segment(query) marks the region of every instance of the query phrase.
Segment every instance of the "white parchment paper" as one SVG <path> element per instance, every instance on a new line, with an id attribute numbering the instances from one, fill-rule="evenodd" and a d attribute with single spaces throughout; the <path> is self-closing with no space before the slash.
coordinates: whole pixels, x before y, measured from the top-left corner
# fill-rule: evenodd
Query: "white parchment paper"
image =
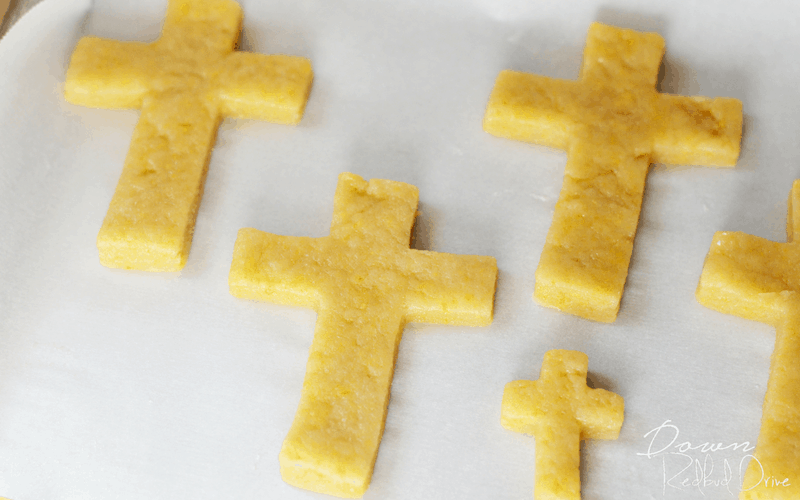
<path id="1" fill-rule="evenodd" d="M 227 291 L 227 276 L 237 229 L 247 227 L 298 237 L 327 235 L 337 177 L 343 171 L 412 183 L 421 190 L 415 247 L 447 252 L 496 256 L 500 271 L 493 324 L 486 329 L 410 324 L 401 343 L 386 428 L 367 499 L 531 499 L 534 480 L 534 439 L 504 430 L 499 422 L 503 385 L 512 380 L 537 378 L 545 351 L 559 347 L 588 353 L 591 384 L 623 395 L 627 415 L 618 441 L 586 441 L 581 455 L 583 499 L 732 499 L 740 488 L 742 449 L 706 453 L 690 448 L 661 450 L 675 437 L 675 443 L 755 443 L 774 339 L 772 328 L 705 309 L 694 300 L 694 290 L 714 231 L 738 230 L 785 242 L 786 199 L 793 179 L 800 177 L 800 29 L 797 3 L 789 1 L 478 1 L 244 0 L 243 50 L 301 55 L 312 60 L 316 78 L 304 119 L 297 128 L 246 120 L 226 120 L 219 130 L 187 267 L 180 274 L 152 274 L 104 269 L 98 262 L 95 238 L 116 184 L 139 112 L 81 108 L 63 101 L 63 80 L 69 56 L 80 35 L 149 41 L 158 37 L 166 0 L 45 0 L 30 12 L 0 41 L 0 494 L 13 500 L 202 499 L 308 499 L 324 497 L 291 487 L 280 480 L 277 456 L 297 408 L 315 317 L 313 311 L 234 299 Z M 594 20 L 663 34 L 667 48 L 660 90 L 677 94 L 736 97 L 744 102 L 745 128 L 741 159 L 734 169 L 655 165 L 650 174 L 620 317 L 613 325 L 598 324 L 541 307 L 532 302 L 533 278 L 560 188 L 566 153 L 496 138 L 480 129 L 486 101 L 499 70 L 512 69 L 563 78 L 577 78 L 587 27 Z"/>

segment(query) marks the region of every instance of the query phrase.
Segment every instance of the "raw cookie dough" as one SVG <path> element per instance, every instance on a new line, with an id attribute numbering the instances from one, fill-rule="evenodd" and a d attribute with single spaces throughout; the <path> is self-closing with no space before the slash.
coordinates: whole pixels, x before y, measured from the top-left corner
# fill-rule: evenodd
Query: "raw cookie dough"
<path id="1" fill-rule="evenodd" d="M 740 100 L 725 98 L 684 97 L 656 93 L 655 86 L 665 42 L 658 34 L 636 32 L 595 23 L 589 29 L 579 81 L 560 80 L 513 71 L 503 71 L 498 77 L 485 114 L 484 129 L 491 134 L 567 150 L 568 157 L 563 185 L 537 271 L 534 297 L 541 304 L 596 321 L 612 322 L 616 319 L 626 278 L 641 206 L 646 176 L 651 162 L 733 166 L 739 154 L 742 125 L 742 106 Z"/>
<path id="2" fill-rule="evenodd" d="M 241 27 L 242 13 L 238 4 L 230 0 L 170 0 L 161 37 L 153 43 L 125 42 L 89 37 L 80 40 L 72 56 L 66 77 L 65 98 L 71 103 L 100 108 L 141 108 L 141 113 L 119 181 L 97 240 L 101 263 L 109 267 L 150 271 L 176 271 L 182 269 L 188 256 L 211 151 L 221 117 L 251 118 L 289 124 L 299 123 L 312 83 L 311 63 L 305 58 L 280 55 L 264 55 L 234 51 Z"/>
<path id="3" fill-rule="evenodd" d="M 503 394 L 501 421 L 503 427 L 513 431 L 532 435 L 536 439 L 535 450 L 535 482 L 534 497 L 538 500 L 580 500 L 580 441 L 584 439 L 617 439 L 623 422 L 624 402 L 621 396 L 602 389 L 593 389 L 586 386 L 588 358 L 584 353 L 566 350 L 551 350 L 545 354 L 540 376 L 537 381 L 518 380 L 507 384 Z"/>
<path id="4" fill-rule="evenodd" d="M 770 324 L 776 327 L 776 339 L 771 361 L 770 374 L 763 406 L 761 428 L 755 451 L 744 476 L 740 500 L 797 500 L 800 496 L 800 239 L 800 180 L 794 182 L 788 202 L 787 243 L 778 243 L 739 232 L 719 232 L 715 234 L 705 262 L 696 294 L 699 303 L 718 311 Z"/>
<path id="5" fill-rule="evenodd" d="M 482 326 L 491 323 L 497 272 L 496 260 L 491 257 L 457 255 L 408 249 L 418 201 L 418 188 L 408 184 L 386 180 L 365 181 L 357 175 L 342 173 L 335 196 L 333 222 L 329 236 L 320 238 L 279 236 L 252 229 L 239 230 L 229 277 L 230 292 L 238 297 L 314 308 L 318 313 L 299 409 L 279 456 L 283 480 L 298 487 L 347 498 L 362 497 L 369 484 L 385 422 L 398 345 L 406 322 L 419 322 Z"/>

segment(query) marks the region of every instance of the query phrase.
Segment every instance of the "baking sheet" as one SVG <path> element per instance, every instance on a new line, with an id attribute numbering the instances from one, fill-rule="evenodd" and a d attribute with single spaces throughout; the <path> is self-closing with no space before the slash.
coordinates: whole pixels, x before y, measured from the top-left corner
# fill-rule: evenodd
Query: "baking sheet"
<path id="1" fill-rule="evenodd" d="M 409 324 L 401 344 L 385 431 L 367 499 L 532 498 L 535 440 L 503 429 L 499 423 L 503 385 L 512 380 L 537 378 L 544 352 L 557 347 L 587 352 L 591 382 L 625 397 L 625 421 L 618 441 L 587 441 L 581 450 L 583 498 L 691 499 L 735 498 L 744 450 L 663 449 L 670 442 L 739 444 L 756 440 L 774 335 L 772 328 L 702 308 L 693 294 L 714 231 L 734 229 L 785 242 L 786 201 L 792 180 L 800 176 L 800 82 L 798 8 L 794 2 L 591 1 L 581 2 L 362 0 L 242 1 L 245 15 L 242 50 L 300 55 L 312 60 L 316 79 L 302 124 L 295 128 L 247 120 L 224 120 L 213 154 L 188 264 L 181 273 L 152 274 L 105 269 L 98 262 L 95 239 L 118 178 L 138 112 L 81 108 L 63 101 L 63 78 L 72 47 L 83 34 L 148 42 L 158 37 L 166 0 L 43 1 L 18 22 L 0 43 L 0 495 L 16 500 L 325 498 L 287 485 L 280 480 L 277 455 L 296 411 L 315 320 L 313 311 L 235 299 L 226 290 L 236 230 L 245 226 L 298 237 L 327 235 L 337 177 L 343 171 L 412 183 L 421 190 L 415 247 L 437 251 L 495 256 L 500 270 L 493 325 L 483 328 Z M 576 79 L 588 25 L 594 20 L 663 34 L 667 48 L 659 89 L 676 94 L 736 97 L 744 102 L 745 128 L 741 159 L 735 169 L 655 165 L 650 171 L 630 272 L 618 321 L 608 326 L 540 307 L 532 301 L 533 277 L 560 187 L 566 157 L 563 152 L 491 137 L 480 129 L 485 105 L 498 71 L 510 69 Z"/>

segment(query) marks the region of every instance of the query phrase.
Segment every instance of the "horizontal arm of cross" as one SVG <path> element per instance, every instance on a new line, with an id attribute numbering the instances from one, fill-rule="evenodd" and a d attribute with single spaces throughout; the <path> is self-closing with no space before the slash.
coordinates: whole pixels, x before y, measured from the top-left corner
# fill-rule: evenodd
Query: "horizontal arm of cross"
<path id="1" fill-rule="evenodd" d="M 229 275 L 229 286 L 231 294 L 237 297 L 314 308 L 318 307 L 320 296 L 317 277 L 319 272 L 319 264 L 315 258 L 320 254 L 319 249 L 324 243 L 324 238 L 280 236 L 245 227 L 239 231 L 235 245 L 233 259 Z"/>
<path id="2" fill-rule="evenodd" d="M 406 320 L 414 322 L 484 326 L 491 323 L 497 270 L 496 260 L 492 257 L 460 255 L 414 250 L 409 250 L 405 268 L 410 271 L 409 290 L 406 294 Z"/>
<path id="3" fill-rule="evenodd" d="M 501 415 L 501 423 L 504 428 L 514 431 L 531 435 L 535 434 L 537 420 L 542 414 L 537 408 L 543 396 L 538 389 L 538 381 L 518 380 L 507 383 L 504 388 Z"/>
<path id="4" fill-rule="evenodd" d="M 557 421 L 559 426 L 567 425 L 567 421 L 576 423 L 575 431 L 579 433 L 581 439 L 617 439 L 623 422 L 624 402 L 621 396 L 606 390 L 589 388 L 586 384 L 588 360 L 585 354 L 576 351 L 554 350 L 546 353 L 539 380 L 534 382 L 526 381 L 518 381 L 507 384 L 504 395 L 503 410 L 504 426 L 514 425 L 522 432 L 531 433 L 536 430 L 544 432 L 542 424 L 552 425 Z"/>
<path id="5" fill-rule="evenodd" d="M 123 42 L 92 37 L 84 37 L 79 42 L 72 56 L 66 77 L 65 96 L 68 102 L 80 105 L 116 109 L 139 108 L 149 87 L 151 71 L 149 67 L 152 63 L 152 45 L 140 42 Z"/>
<path id="6" fill-rule="evenodd" d="M 728 98 L 687 97 L 674 95 L 660 94 L 655 119 L 657 126 L 654 140 L 652 161 L 659 163 L 688 165 L 733 166 L 738 159 L 742 132 L 742 102 L 736 99 Z"/>
<path id="7" fill-rule="evenodd" d="M 587 388 L 581 401 L 576 409 L 576 417 L 581 426 L 581 439 L 617 439 L 623 422 L 624 404 L 623 398 L 619 395 L 603 389 L 595 389 Z"/>
<path id="8" fill-rule="evenodd" d="M 503 397 L 501 419 L 503 426 L 514 431 L 535 435 L 537 430 L 552 423 L 553 418 L 561 424 L 568 421 L 575 423 L 574 403 L 576 396 L 582 394 L 586 389 L 585 381 L 589 358 L 581 352 L 562 350 L 552 350 L 545 353 L 539 379 L 535 381 L 521 380 L 510 382 L 505 386 Z M 575 427 L 577 439 L 579 432 L 579 427 Z"/>
<path id="9" fill-rule="evenodd" d="M 226 116 L 257 119 L 284 124 L 297 124 L 302 117 L 313 79 L 313 73 L 310 61 L 302 57 L 282 55 L 267 55 L 243 52 L 235 52 L 226 57 L 216 85 L 222 114 Z"/>
<path id="10" fill-rule="evenodd" d="M 787 294 L 800 294 L 800 248 L 797 244 L 779 243 L 739 232 L 717 232 L 714 237 L 704 265 L 696 297 L 701 303 L 718 311 L 768 323 L 774 323 L 775 319 L 781 317 L 786 306 Z"/>
<path id="11" fill-rule="evenodd" d="M 565 150 L 571 137 L 573 120 L 565 110 L 573 105 L 580 83 L 573 81 L 556 79 L 514 71 L 507 70 L 500 73 L 491 94 L 483 124 L 484 130 L 496 136 L 534 143 Z"/>

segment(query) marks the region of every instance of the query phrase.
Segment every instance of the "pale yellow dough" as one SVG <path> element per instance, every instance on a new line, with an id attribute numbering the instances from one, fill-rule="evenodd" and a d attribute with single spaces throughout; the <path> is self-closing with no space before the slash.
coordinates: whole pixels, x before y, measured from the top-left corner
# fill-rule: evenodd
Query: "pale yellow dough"
<path id="1" fill-rule="evenodd" d="M 763 406 L 761 429 L 754 455 L 757 460 L 751 460 L 745 475 L 740 500 L 797 500 L 800 496 L 800 241 L 795 240 L 800 233 L 800 181 L 795 181 L 788 201 L 787 243 L 778 243 L 739 232 L 719 232 L 715 234 L 705 262 L 696 295 L 699 302 L 708 307 L 723 312 L 770 324 L 776 327 L 775 346 L 771 361 L 769 381 Z"/>
<path id="2" fill-rule="evenodd" d="M 732 166 L 738 158 L 742 126 L 741 101 L 727 98 L 682 97 L 657 93 L 655 87 L 659 66 L 664 50 L 664 40 L 656 33 L 641 33 L 595 23 L 589 29 L 579 81 L 560 80 L 512 71 L 504 71 L 499 75 L 489 101 L 484 120 L 484 130 L 495 135 L 567 150 L 568 157 L 563 185 L 536 274 L 535 298 L 541 304 L 596 321 L 612 322 L 616 319 L 626 278 L 642 201 L 646 175 L 651 162 Z"/>
<path id="3" fill-rule="evenodd" d="M 178 271 L 185 265 L 192 239 L 197 211 L 202 194 L 211 149 L 221 117 L 251 118 L 295 125 L 302 116 L 313 78 L 310 62 L 306 58 L 234 52 L 243 20 L 239 4 L 229 0 L 170 0 L 161 37 L 153 43 L 125 42 L 88 37 L 80 40 L 72 56 L 66 77 L 65 96 L 70 103 L 103 108 L 141 108 L 141 116 L 135 130 L 121 176 L 97 240 L 101 263 L 110 267 L 151 271 Z"/>
<path id="4" fill-rule="evenodd" d="M 281 474 L 286 482 L 309 490 L 349 498 L 362 496 L 368 487 L 383 430 L 398 345 L 406 321 L 481 326 L 491 323 L 497 271 L 495 258 L 438 253 L 408 249 L 418 201 L 418 189 L 408 184 L 385 180 L 365 181 L 354 174 L 341 174 L 335 196 L 333 221 L 329 236 L 320 238 L 279 236 L 251 229 L 239 230 L 229 277 L 230 292 L 237 297 L 315 308 L 318 316 L 299 407 L 293 424 L 280 453 Z"/>
<path id="5" fill-rule="evenodd" d="M 623 422 L 624 414 L 624 402 L 621 396 L 602 389 L 592 389 L 586 386 L 588 358 L 584 353 L 566 350 L 550 350 L 545 355 L 538 381 L 521 380 L 508 383 L 505 387 L 502 400 L 501 423 L 506 429 L 531 435 L 535 437 L 535 480 L 534 497 L 538 500 L 580 500 L 580 441 L 584 439 L 617 439 Z"/>

